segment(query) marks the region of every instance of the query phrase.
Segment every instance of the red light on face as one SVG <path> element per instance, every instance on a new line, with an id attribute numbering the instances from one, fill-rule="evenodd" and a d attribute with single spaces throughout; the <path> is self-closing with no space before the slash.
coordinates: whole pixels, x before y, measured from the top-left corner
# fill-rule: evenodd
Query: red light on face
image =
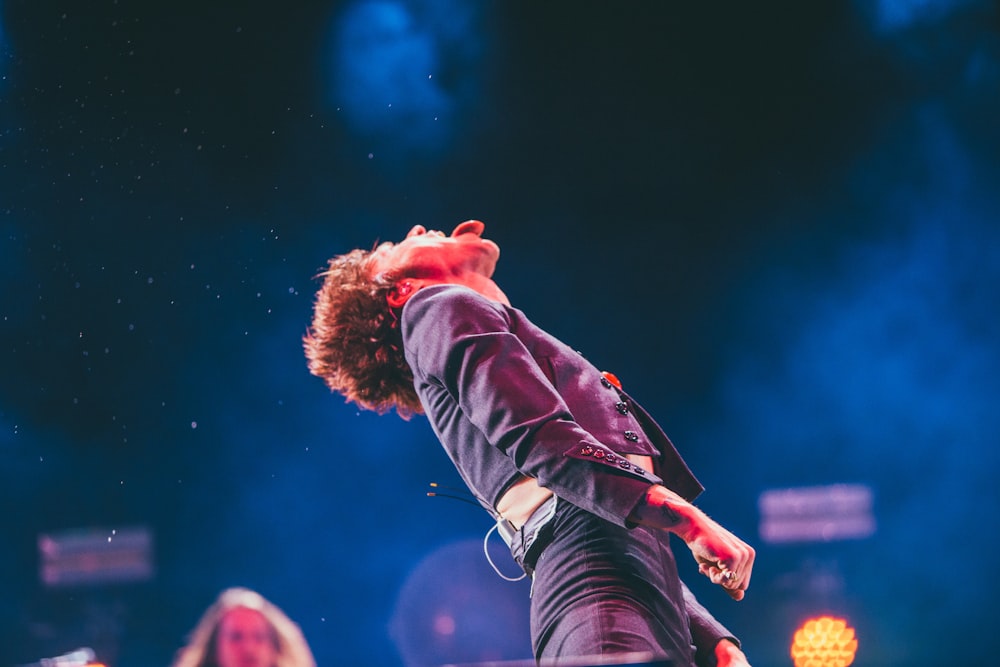
<path id="1" fill-rule="evenodd" d="M 853 663 L 858 645 L 854 629 L 848 626 L 846 620 L 827 616 L 820 616 L 806 621 L 795 633 L 791 649 L 791 654 L 795 667 L 846 667 Z"/>

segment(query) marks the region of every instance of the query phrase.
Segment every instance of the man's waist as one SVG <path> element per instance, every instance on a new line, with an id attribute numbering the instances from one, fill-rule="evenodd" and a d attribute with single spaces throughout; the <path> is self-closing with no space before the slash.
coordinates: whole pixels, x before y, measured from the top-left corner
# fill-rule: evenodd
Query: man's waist
<path id="1" fill-rule="evenodd" d="M 535 479 L 525 476 L 510 486 L 497 503 L 496 509 L 499 515 L 510 523 L 516 529 L 520 529 L 540 506 L 553 495 L 553 492 L 540 486 Z"/>
<path id="2" fill-rule="evenodd" d="M 553 492 L 539 485 L 537 481 L 530 477 L 524 476 L 508 488 L 501 497 L 497 504 L 496 509 L 499 515 L 510 523 L 516 529 L 520 529 L 543 503 L 553 496 Z M 652 457 L 633 454 L 627 454 L 626 456 L 632 463 L 640 466 L 648 472 L 653 473 Z"/>

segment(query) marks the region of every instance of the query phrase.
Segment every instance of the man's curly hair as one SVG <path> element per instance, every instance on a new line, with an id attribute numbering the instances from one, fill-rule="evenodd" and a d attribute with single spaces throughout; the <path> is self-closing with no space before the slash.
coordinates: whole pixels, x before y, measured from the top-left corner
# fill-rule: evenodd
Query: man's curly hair
<path id="1" fill-rule="evenodd" d="M 393 408 L 405 419 L 423 411 L 413 385 L 413 376 L 404 356 L 397 316 L 388 306 L 387 297 L 395 282 L 395 276 L 389 274 L 371 276 L 369 270 L 370 251 L 358 249 L 330 259 L 327 270 L 317 276 L 323 278 L 323 283 L 316 296 L 312 323 L 303 341 L 310 372 L 323 379 L 332 390 L 343 395 L 347 401 L 382 414 Z"/>

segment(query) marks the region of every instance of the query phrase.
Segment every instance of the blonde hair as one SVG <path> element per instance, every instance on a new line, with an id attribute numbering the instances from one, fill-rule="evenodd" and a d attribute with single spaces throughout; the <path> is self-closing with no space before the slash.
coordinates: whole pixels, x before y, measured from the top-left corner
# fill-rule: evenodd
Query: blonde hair
<path id="1" fill-rule="evenodd" d="M 222 620 L 230 610 L 244 608 L 261 613 L 270 626 L 277 654 L 275 667 L 315 667 L 315 660 L 300 628 L 282 610 L 255 591 L 238 587 L 224 590 L 210 607 L 206 610 L 190 635 L 188 645 L 179 650 L 172 667 L 217 667 L 216 653 L 218 630 Z"/>

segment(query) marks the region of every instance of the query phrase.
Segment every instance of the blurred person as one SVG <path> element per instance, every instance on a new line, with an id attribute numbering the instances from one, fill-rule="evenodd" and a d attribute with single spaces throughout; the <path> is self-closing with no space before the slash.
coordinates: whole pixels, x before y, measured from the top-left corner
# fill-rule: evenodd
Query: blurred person
<path id="1" fill-rule="evenodd" d="M 188 645 L 180 650 L 172 667 L 315 667 L 315 662 L 309 647 L 299 627 L 276 606 L 254 591 L 239 587 L 226 589 L 205 612 L 191 634 Z"/>
<path id="2" fill-rule="evenodd" d="M 530 615 L 532 646 L 537 661 L 572 656 L 650 655 L 680 667 L 693 665 L 748 666 L 737 639 L 708 613 L 680 581 L 668 539 L 675 533 L 691 549 L 701 572 L 736 600 L 742 599 L 750 581 L 755 551 L 690 503 L 703 489 L 668 438 L 611 373 L 602 373 L 581 355 L 538 327 L 513 306 L 493 278 L 500 251 L 496 243 L 483 238 L 484 224 L 471 219 L 458 225 L 450 235 L 415 225 L 400 243 L 382 243 L 370 251 L 357 249 L 329 260 L 304 342 L 310 370 L 349 401 L 382 414 L 394 408 L 402 418 L 423 412 L 468 487 L 492 517 L 519 565 L 532 579 Z"/>

